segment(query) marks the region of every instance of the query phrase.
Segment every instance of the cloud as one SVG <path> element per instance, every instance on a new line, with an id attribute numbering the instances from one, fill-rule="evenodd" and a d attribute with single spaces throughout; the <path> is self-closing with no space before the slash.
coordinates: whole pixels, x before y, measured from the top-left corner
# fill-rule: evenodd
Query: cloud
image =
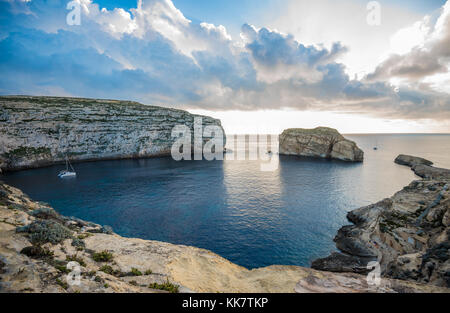
<path id="1" fill-rule="evenodd" d="M 163 106 L 212 110 L 250 110 L 292 108 L 302 110 L 323 110 L 356 112 L 379 116 L 415 119 L 419 118 L 450 119 L 449 95 L 424 83 L 405 85 L 398 90 L 386 79 L 360 80 L 349 78 L 346 66 L 338 61 L 348 50 L 344 44 L 334 42 L 327 44 L 304 44 L 291 35 L 267 28 L 243 24 L 241 38 L 232 38 L 224 26 L 201 22 L 195 23 L 186 18 L 169 0 L 139 0 L 137 7 L 129 10 L 118 9 L 106 10 L 89 0 L 77 0 L 82 6 L 81 26 L 70 26 L 65 23 L 66 5 L 64 1 L 33 0 L 27 3 L 12 1 L 0 3 L 0 53 L 0 94 L 69 95 L 87 97 L 127 99 Z M 433 52 L 446 56 L 448 46 L 442 45 L 448 25 L 440 18 L 433 29 Z M 407 75 L 422 75 L 417 63 L 411 59 L 411 68 Z M 390 62 L 391 75 L 402 59 Z M 433 65 L 426 62 L 420 62 L 424 72 Z"/>
<path id="2" fill-rule="evenodd" d="M 331 49 L 329 50 L 322 46 L 317 47 L 312 45 L 306 46 L 295 40 L 292 35 L 286 35 L 276 31 L 265 28 L 257 29 L 253 25 L 243 24 L 241 36 L 243 38 L 245 47 L 250 54 L 252 58 L 254 65 L 258 72 L 258 79 L 268 83 L 273 83 L 280 80 L 294 78 L 307 80 L 311 82 L 319 81 L 322 77 L 321 73 L 316 68 L 316 66 L 333 62 L 339 56 L 347 51 L 347 48 L 342 46 L 339 42 L 333 43 Z"/>
<path id="3" fill-rule="evenodd" d="M 446 1 L 448 2 L 442 7 L 440 15 L 435 24 L 431 26 L 431 20 L 428 15 L 421 21 L 406 29 L 402 30 L 395 35 L 397 41 L 406 37 L 408 40 L 413 34 L 416 40 L 419 39 L 419 43 L 406 53 L 400 54 L 393 54 L 381 63 L 375 70 L 375 71 L 367 76 L 367 80 L 384 80 L 392 78 L 398 78 L 410 81 L 417 81 L 436 74 L 449 72 L 450 63 L 450 1 Z"/>
<path id="4" fill-rule="evenodd" d="M 275 31 L 271 31 L 266 28 L 262 28 L 258 30 L 253 26 L 246 24 L 242 28 L 242 36 L 247 40 L 246 47 L 251 53 L 256 62 L 268 66 L 274 66 L 280 64 L 292 65 L 303 64 L 309 66 L 313 66 L 322 63 L 332 62 L 339 55 L 347 51 L 339 42 L 334 43 L 330 51 L 322 47 L 317 48 L 314 46 L 306 46 L 296 41 L 292 35 L 284 35 Z"/>
<path id="5" fill-rule="evenodd" d="M 44 7 L 48 8 L 47 15 L 52 16 L 59 12 L 59 23 L 49 23 L 43 20 L 43 24 L 37 25 L 33 17 L 11 10 L 13 3 L 0 3 L 5 7 L 4 15 L 10 17 L 1 20 L 3 29 L 12 24 L 17 26 L 0 41 L 0 67 L 3 73 L 9 75 L 0 77 L 0 93 L 32 93 L 39 94 L 57 91 L 61 95 L 67 95 L 134 99 L 149 103 L 175 106 L 198 100 L 202 85 L 214 79 L 238 89 L 239 82 L 250 87 L 253 68 L 245 60 L 233 55 L 229 43 L 230 39 L 223 26 L 205 25 L 191 25 L 173 5 L 170 1 L 147 1 L 129 12 L 117 8 L 111 11 L 100 10 L 97 4 L 85 0 L 81 0 L 83 13 L 81 26 L 69 26 L 65 24 L 65 16 L 68 12 L 63 1 L 58 1 L 59 5 L 48 6 L 46 1 L 33 0 L 30 10 L 37 12 L 44 12 Z M 184 44 L 190 39 L 194 40 L 188 44 L 204 42 L 204 44 L 188 49 Z M 17 19 L 25 19 L 25 24 L 33 27 L 21 27 L 19 23 L 15 23 Z M 221 49 L 209 50 L 215 44 L 220 45 Z M 195 52 L 198 60 L 191 56 Z M 214 60 L 215 64 L 207 63 Z"/>

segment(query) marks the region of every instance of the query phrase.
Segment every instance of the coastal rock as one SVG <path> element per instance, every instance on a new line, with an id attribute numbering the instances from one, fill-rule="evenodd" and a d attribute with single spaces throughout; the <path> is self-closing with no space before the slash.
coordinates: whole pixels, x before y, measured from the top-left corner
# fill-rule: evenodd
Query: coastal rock
<path id="1" fill-rule="evenodd" d="M 433 162 L 430 161 L 423 158 L 407 155 L 400 154 L 397 158 L 396 158 L 394 162 L 400 165 L 405 165 L 411 167 L 415 166 L 416 165 L 425 165 L 429 166 L 433 165 Z"/>
<path id="2" fill-rule="evenodd" d="M 324 127 L 319 127 L 314 129 L 287 129 L 279 136 L 279 153 L 285 155 L 294 155 L 308 157 L 320 158 L 337 159 L 345 161 L 362 162 L 364 157 L 364 152 L 359 148 L 357 146 L 355 142 L 345 139 L 337 130 Z"/>
<path id="3" fill-rule="evenodd" d="M 422 180 L 413 182 L 391 197 L 375 204 L 360 208 L 349 213 L 346 218 L 354 224 L 341 227 L 335 239 L 337 248 L 345 253 L 345 257 L 339 253 L 333 253 L 329 257 L 313 261 L 314 268 L 336 272 L 357 272 L 361 270 L 361 266 L 372 255 L 379 263 L 383 277 L 407 280 L 423 283 L 428 283 L 438 286 L 450 287 L 450 258 L 449 254 L 450 242 L 449 214 L 450 206 L 450 178 L 447 174 L 448 170 L 436 168 L 429 165 L 429 161 L 408 156 L 397 158 L 396 162 L 402 162 L 416 170 L 427 174 Z"/>
<path id="4" fill-rule="evenodd" d="M 412 169 L 416 175 L 426 179 L 450 179 L 450 169 L 438 168 L 421 164 L 412 167 Z"/>
<path id="5" fill-rule="evenodd" d="M 430 161 L 423 158 L 406 155 L 399 155 L 394 162 L 400 165 L 404 165 L 408 166 L 413 170 L 415 174 L 423 178 L 428 179 L 450 179 L 450 170 L 446 169 L 433 167 L 433 162 Z"/>
<path id="6" fill-rule="evenodd" d="M 193 135 L 194 123 L 194 118 L 201 118 L 203 127 L 212 126 L 218 126 L 223 132 L 225 145 L 225 136 L 220 121 L 209 117 L 193 115 L 185 111 L 145 105 L 136 102 L 124 101 L 72 98 L 17 96 L 0 96 L 0 170 L 12 170 L 44 166 L 64 161 L 66 154 L 74 161 L 149 157 L 170 155 L 172 145 L 175 140 L 172 136 L 172 130 L 175 125 L 183 125 L 188 127 Z M 211 138 L 205 137 L 205 142 Z"/>
<path id="7" fill-rule="evenodd" d="M 295 290 L 298 293 L 408 293 L 427 292 L 424 290 L 419 291 L 416 285 L 405 281 L 390 279 L 381 279 L 379 285 L 368 283 L 366 276 L 346 273 L 338 275 L 334 274 L 321 277 L 317 275 L 315 276 L 311 275 L 304 279 L 303 279 L 296 285 Z"/>
<path id="8" fill-rule="evenodd" d="M 428 285 L 417 284 L 413 282 L 382 279 L 380 286 L 368 286 L 365 275 L 328 273 L 297 266 L 272 266 L 250 270 L 237 265 L 207 250 L 162 242 L 122 237 L 114 233 L 88 232 L 87 228 L 102 229 L 100 225 L 63 216 L 41 203 L 32 201 L 18 189 L 0 183 L 0 255 L 0 292 L 40 293 L 45 292 L 71 293 L 75 292 L 88 293 L 135 293 L 190 292 L 229 293 L 234 292 L 249 293 L 341 292 L 450 292 L 449 289 Z M 69 226 L 73 238 L 33 245 L 31 240 L 35 231 L 28 225 L 43 224 L 50 222 Z M 71 284 L 67 280 L 70 262 L 79 265 L 80 284 Z M 430 255 L 439 255 L 441 250 L 435 249 Z M 17 228 L 29 230 L 27 232 L 17 232 Z"/>
<path id="9" fill-rule="evenodd" d="M 314 260 L 311 265 L 313 269 L 330 271 L 331 272 L 351 272 L 355 273 L 366 274 L 371 271 L 367 267 L 368 263 L 374 259 L 370 258 L 365 259 L 360 257 L 345 254 L 337 252 L 333 252 L 330 256 L 325 258 Z"/>

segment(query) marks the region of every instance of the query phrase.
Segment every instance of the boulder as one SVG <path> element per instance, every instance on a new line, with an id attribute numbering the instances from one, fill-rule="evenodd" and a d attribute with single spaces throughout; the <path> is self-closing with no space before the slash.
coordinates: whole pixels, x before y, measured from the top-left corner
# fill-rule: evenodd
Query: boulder
<path id="1" fill-rule="evenodd" d="M 314 129 L 287 129 L 280 135 L 279 142 L 279 153 L 282 155 L 294 155 L 308 157 L 333 159 L 337 159 L 345 161 L 358 162 L 362 162 L 364 157 L 364 153 L 356 144 L 356 143 L 345 138 L 335 129 L 323 127 L 319 127 Z"/>

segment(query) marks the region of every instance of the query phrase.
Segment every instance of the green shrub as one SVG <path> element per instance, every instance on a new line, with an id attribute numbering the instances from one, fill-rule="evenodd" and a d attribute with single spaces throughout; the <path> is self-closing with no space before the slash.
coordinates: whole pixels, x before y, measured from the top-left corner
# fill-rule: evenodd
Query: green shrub
<path id="1" fill-rule="evenodd" d="M 0 186 L 0 198 L 7 198 L 9 194 L 9 192 L 2 186 Z"/>
<path id="2" fill-rule="evenodd" d="M 132 277 L 133 276 L 142 276 L 142 272 L 141 272 L 137 269 L 136 268 L 132 268 L 130 273 Z"/>
<path id="3" fill-rule="evenodd" d="M 107 265 L 103 265 L 99 270 L 106 273 L 106 274 L 113 275 L 115 272 L 113 268 L 111 266 Z"/>
<path id="4" fill-rule="evenodd" d="M 77 236 L 77 238 L 81 240 L 82 240 L 91 236 L 94 236 L 90 233 L 84 233 Z"/>
<path id="5" fill-rule="evenodd" d="M 93 253 L 92 256 L 93 260 L 97 262 L 110 262 L 113 258 L 113 254 L 105 250 L 104 251 Z"/>
<path id="6" fill-rule="evenodd" d="M 71 245 L 78 248 L 84 248 L 85 246 L 85 242 L 82 240 L 84 239 L 74 238 L 72 241 Z"/>
<path id="7" fill-rule="evenodd" d="M 39 148 L 31 147 L 27 147 L 21 146 L 2 155 L 6 156 L 4 157 L 11 158 L 19 158 L 36 155 L 43 154 L 51 154 L 51 150 L 49 148 L 45 147 L 37 147 Z"/>
<path id="8" fill-rule="evenodd" d="M 149 269 L 147 270 L 146 270 L 144 274 L 147 275 L 151 275 L 152 273 L 153 272 Z"/>
<path id="9" fill-rule="evenodd" d="M 59 214 L 52 208 L 45 207 L 41 207 L 30 212 L 31 215 L 38 218 L 45 219 L 51 219 L 51 218 L 55 219 L 60 218 Z"/>
<path id="10" fill-rule="evenodd" d="M 32 258 L 53 258 L 53 252 L 45 248 L 45 249 L 39 246 L 38 246 L 32 245 L 34 246 L 30 246 L 23 248 L 20 252 L 20 253 Z"/>
<path id="11" fill-rule="evenodd" d="M 69 273 L 72 271 L 68 269 L 67 269 L 66 265 L 55 264 L 55 266 L 54 267 L 61 272 L 65 273 Z"/>
<path id="12" fill-rule="evenodd" d="M 4 274 L 6 271 L 4 268 L 6 265 L 1 259 L 0 262 L 0 274 Z"/>
<path id="13" fill-rule="evenodd" d="M 178 293 L 179 291 L 179 286 L 171 283 L 167 280 L 166 282 L 162 284 L 156 283 L 156 282 L 149 285 L 148 288 L 154 289 L 163 290 L 167 291 L 171 293 Z"/>
<path id="14" fill-rule="evenodd" d="M 54 221 L 48 220 L 42 220 L 40 221 L 35 221 L 30 224 L 16 229 L 17 232 L 21 232 L 28 233 L 30 237 L 31 242 L 36 245 L 42 244 L 50 242 L 50 243 L 55 244 L 59 243 L 66 239 L 71 238 L 72 233 L 69 229 Z"/>
<path id="15" fill-rule="evenodd" d="M 80 264 L 80 266 L 81 266 L 85 267 L 86 265 L 85 261 L 82 258 L 75 255 L 69 256 L 68 254 L 66 257 L 66 260 L 70 262 L 70 261 L 74 261 Z"/>
<path id="16" fill-rule="evenodd" d="M 64 289 L 68 289 L 68 285 L 67 282 L 60 280 L 62 279 L 57 278 L 56 281 L 56 283 Z"/>
<path id="17" fill-rule="evenodd" d="M 7 209 L 12 210 L 26 211 L 28 209 L 23 205 L 15 203 L 11 203 L 7 205 Z"/>

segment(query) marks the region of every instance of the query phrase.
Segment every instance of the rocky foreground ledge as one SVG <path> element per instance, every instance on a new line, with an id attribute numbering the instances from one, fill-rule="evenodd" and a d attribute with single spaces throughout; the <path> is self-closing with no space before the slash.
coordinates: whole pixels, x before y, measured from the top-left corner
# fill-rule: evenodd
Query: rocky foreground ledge
<path id="1" fill-rule="evenodd" d="M 324 127 L 320 127 L 313 129 L 287 129 L 279 136 L 279 153 L 283 155 L 293 155 L 305 157 L 336 159 L 344 161 L 357 162 L 362 162 L 364 158 L 364 153 L 356 144 L 356 143 L 345 138 L 335 129 Z"/>
<path id="2" fill-rule="evenodd" d="M 125 101 L 59 97 L 10 96 L 0 96 L 0 171 L 21 169 L 45 166 L 64 161 L 67 154 L 74 161 L 150 157 L 170 155 L 172 145 L 175 139 L 171 137 L 173 126 L 178 125 L 185 125 L 193 132 L 195 117 L 202 118 L 203 127 L 211 125 L 218 126 L 223 130 L 220 120 L 204 116 L 193 115 L 185 111 L 141 104 L 136 102 Z M 205 141 L 210 138 L 204 137 Z"/>
<path id="3" fill-rule="evenodd" d="M 335 238 L 336 246 L 341 252 L 333 253 L 329 257 L 313 261 L 312 267 L 316 269 L 339 272 L 367 273 L 367 262 L 379 260 L 382 276 L 386 277 L 431 284 L 438 286 L 450 287 L 450 170 L 433 167 L 431 161 L 416 157 L 401 155 L 394 160 L 398 164 L 409 166 L 419 176 L 424 179 L 415 181 L 391 197 L 374 204 L 350 212 L 347 216 L 352 225 L 342 227 Z"/>
<path id="4" fill-rule="evenodd" d="M 46 204 L 32 201 L 18 189 L 0 183 L 0 292 L 59 292 L 119 293 L 140 292 L 152 293 L 169 292 L 236 292 L 259 293 L 265 292 L 276 293 L 309 292 L 450 292 L 450 289 L 411 282 L 384 278 L 379 286 L 368 285 L 365 276 L 352 273 L 338 274 L 294 266 L 272 266 L 264 268 L 249 270 L 232 263 L 209 251 L 197 248 L 154 241 L 126 238 L 113 233 L 111 229 L 78 219 L 61 216 Z M 67 284 L 67 275 L 74 275 L 72 261 L 80 265 L 80 285 Z"/>

